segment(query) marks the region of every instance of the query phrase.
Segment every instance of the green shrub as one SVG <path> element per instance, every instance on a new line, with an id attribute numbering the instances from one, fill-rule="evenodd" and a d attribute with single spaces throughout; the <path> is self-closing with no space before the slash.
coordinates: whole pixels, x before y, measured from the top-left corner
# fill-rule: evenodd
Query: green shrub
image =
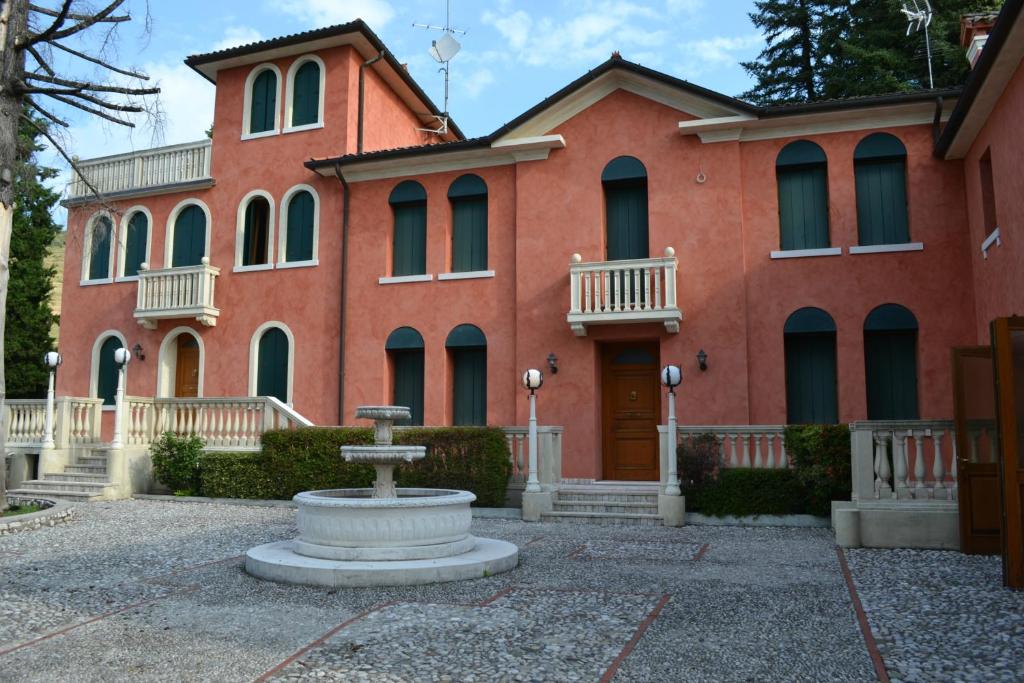
<path id="1" fill-rule="evenodd" d="M 472 491 L 477 497 L 474 505 L 484 507 L 500 507 L 504 505 L 508 480 L 511 474 L 510 454 L 504 433 L 499 428 L 475 427 L 455 427 L 451 428 L 421 428 L 396 431 L 395 443 L 425 445 L 427 452 L 425 459 L 398 467 L 397 482 L 399 486 L 413 488 L 446 488 Z"/>
<path id="2" fill-rule="evenodd" d="M 279 485 L 268 476 L 266 469 L 260 463 L 262 454 L 258 452 L 205 452 L 200 458 L 199 468 L 202 494 L 206 496 L 220 498 L 243 498 L 270 499 L 278 497 Z"/>
<path id="3" fill-rule="evenodd" d="M 198 436 L 180 437 L 170 432 L 166 432 L 151 444 L 150 451 L 154 472 L 156 479 L 178 495 L 193 495 L 200 491 L 199 471 L 199 460 L 203 451 L 204 443 Z"/>
<path id="4" fill-rule="evenodd" d="M 795 473 L 806 490 L 809 499 L 808 510 L 811 514 L 827 517 L 830 513 L 830 503 L 834 500 L 849 500 L 852 484 L 850 433 L 847 425 L 796 425 L 787 427 L 785 431 L 786 450 L 792 461 Z"/>
<path id="5" fill-rule="evenodd" d="M 716 479 L 718 475 L 718 464 L 720 449 L 715 435 L 710 433 L 696 435 L 686 439 L 677 447 L 677 469 L 683 494 L 689 496 L 694 495 Z"/>
<path id="6" fill-rule="evenodd" d="M 716 481 L 710 482 L 695 494 L 693 502 L 687 498 L 687 507 L 707 515 L 720 516 L 780 515 L 799 514 L 807 512 L 807 493 L 793 471 L 783 470 L 726 468 L 721 470 Z"/>
<path id="7" fill-rule="evenodd" d="M 276 484 L 275 498 L 289 499 L 300 491 L 336 488 L 358 488 L 371 486 L 375 476 L 373 467 L 365 464 L 351 464 L 344 461 L 340 453 L 341 445 L 364 445 L 373 443 L 373 430 L 369 428 L 333 428 L 310 427 L 297 429 L 269 431 L 262 435 L 263 448 L 259 462 L 269 480 Z"/>

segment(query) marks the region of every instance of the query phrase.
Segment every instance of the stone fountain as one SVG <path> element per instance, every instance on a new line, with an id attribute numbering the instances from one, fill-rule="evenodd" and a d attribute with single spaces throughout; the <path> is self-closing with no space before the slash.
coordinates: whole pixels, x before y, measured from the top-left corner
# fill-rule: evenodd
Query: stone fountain
<path id="1" fill-rule="evenodd" d="M 426 456 L 424 446 L 392 445 L 393 422 L 411 417 L 409 408 L 392 406 L 365 406 L 357 409 L 356 417 L 375 420 L 375 437 L 373 446 L 342 446 L 341 455 L 346 461 L 372 464 L 377 472 L 373 489 L 338 489 L 300 492 L 292 498 L 298 506 L 298 538 L 257 546 L 247 551 L 245 566 L 250 574 L 265 579 L 288 583 L 327 586 L 372 586 L 407 585 L 479 578 L 513 569 L 518 563 L 518 547 L 505 541 L 475 537 L 469 533 L 472 519 L 470 505 L 476 498 L 472 492 L 455 490 L 395 488 L 394 468 L 404 462 L 410 463 Z"/>

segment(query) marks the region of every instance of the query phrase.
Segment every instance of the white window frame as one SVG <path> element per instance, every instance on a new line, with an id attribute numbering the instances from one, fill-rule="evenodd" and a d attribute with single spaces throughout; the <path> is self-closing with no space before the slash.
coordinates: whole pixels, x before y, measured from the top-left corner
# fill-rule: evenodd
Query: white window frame
<path id="1" fill-rule="evenodd" d="M 172 268 L 173 258 L 174 230 L 176 221 L 180 213 L 190 205 L 197 205 L 202 209 L 206 217 L 206 223 L 204 257 L 210 258 L 211 236 L 213 226 L 211 211 L 204 201 L 194 198 L 188 198 L 178 203 L 169 214 L 166 226 L 165 235 L 164 263 L 166 268 Z"/>
<path id="2" fill-rule="evenodd" d="M 256 329 L 251 338 L 249 352 L 249 382 L 248 393 L 250 397 L 257 397 L 258 371 L 258 362 L 259 342 L 265 332 L 272 328 L 277 328 L 283 331 L 288 339 L 289 347 L 287 362 L 287 398 L 285 402 L 289 407 L 293 407 L 294 361 L 296 354 L 295 341 L 294 336 L 288 325 L 280 321 L 272 320 L 262 324 Z"/>
<path id="3" fill-rule="evenodd" d="M 173 398 L 176 378 L 176 341 L 179 336 L 186 333 L 194 337 L 197 341 L 199 349 L 199 372 L 197 398 L 203 398 L 204 392 L 205 362 L 206 358 L 205 345 L 201 335 L 194 329 L 188 326 L 180 326 L 172 329 L 164 336 L 159 348 L 156 396 L 163 398 Z"/>
<path id="4" fill-rule="evenodd" d="M 233 272 L 244 272 L 268 270 L 273 269 L 274 265 L 275 223 L 276 206 L 273 196 L 265 190 L 258 189 L 249 192 L 242 198 L 237 209 L 235 253 Z M 261 197 L 267 200 L 269 204 L 268 229 L 265 263 L 261 264 L 245 266 L 243 262 L 245 215 L 249 204 L 255 197 Z"/>
<path id="5" fill-rule="evenodd" d="M 113 329 L 109 329 L 97 335 L 92 348 L 91 359 L 89 397 L 94 398 L 98 398 L 98 378 L 100 355 L 101 348 L 104 341 L 111 336 L 116 337 L 121 341 L 122 348 L 128 348 L 127 342 L 125 337 L 119 330 Z M 124 370 L 124 387 L 127 394 L 128 378 L 128 367 L 126 366 Z M 112 411 L 117 407 L 113 405 L 108 406 L 104 405 L 100 407 L 104 411 Z"/>
<path id="6" fill-rule="evenodd" d="M 153 220 L 151 212 L 143 205 L 135 205 L 126 210 L 123 214 L 120 224 L 118 240 L 118 258 L 116 269 L 115 282 L 130 282 L 139 280 L 139 276 L 124 276 L 127 239 L 127 231 L 131 218 L 137 213 L 143 213 L 147 220 L 146 249 L 145 264 L 150 264 L 153 232 Z"/>
<path id="7" fill-rule="evenodd" d="M 322 59 L 314 54 L 306 54 L 293 61 L 287 72 L 285 114 L 283 133 L 289 133 L 324 128 L 324 111 L 326 67 Z M 314 62 L 318 64 L 320 70 L 319 95 L 317 121 L 311 124 L 305 124 L 297 126 L 292 126 L 293 101 L 294 97 L 294 78 L 299 68 L 309 62 Z"/>
<path id="8" fill-rule="evenodd" d="M 278 135 L 281 131 L 282 89 L 282 75 L 280 70 L 274 63 L 263 63 L 254 67 L 247 76 L 245 83 L 241 140 L 246 140 Z M 272 130 L 255 133 L 250 133 L 252 100 L 252 89 L 255 79 L 264 71 L 270 69 L 276 74 L 276 87 L 274 121 Z"/>
<path id="9" fill-rule="evenodd" d="M 116 266 L 115 257 L 115 246 L 118 240 L 116 233 L 118 223 L 112 213 L 106 210 L 100 210 L 90 216 L 86 222 L 83 239 L 82 268 L 80 275 L 80 286 L 107 284 L 114 282 L 114 274 Z M 92 240 L 95 223 L 102 217 L 108 218 L 111 227 L 109 263 L 107 277 L 94 279 L 89 278 L 92 254 Z"/>
<path id="10" fill-rule="evenodd" d="M 278 249 L 276 268 L 290 268 L 318 266 L 319 227 L 320 219 L 320 200 L 317 191 L 311 186 L 307 184 L 298 184 L 289 189 L 282 198 L 280 209 Z M 300 191 L 307 191 L 311 193 L 314 201 L 313 230 L 313 241 L 312 258 L 308 260 L 287 262 L 286 257 L 287 234 L 288 228 L 288 209 L 292 197 Z"/>

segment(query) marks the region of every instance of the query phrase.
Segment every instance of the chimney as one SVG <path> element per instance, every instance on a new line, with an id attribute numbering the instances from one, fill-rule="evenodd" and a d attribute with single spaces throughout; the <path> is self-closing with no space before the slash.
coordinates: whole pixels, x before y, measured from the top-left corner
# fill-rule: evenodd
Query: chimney
<path id="1" fill-rule="evenodd" d="M 995 13 L 964 14 L 961 18 L 961 30 L 960 39 L 961 47 L 966 50 L 966 56 L 972 69 L 976 65 L 997 16 Z"/>

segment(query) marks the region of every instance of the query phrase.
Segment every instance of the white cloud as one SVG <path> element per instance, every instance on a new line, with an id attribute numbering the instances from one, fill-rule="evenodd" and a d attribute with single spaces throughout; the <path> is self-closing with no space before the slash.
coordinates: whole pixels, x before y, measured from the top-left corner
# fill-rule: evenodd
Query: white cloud
<path id="1" fill-rule="evenodd" d="M 493 72 L 487 68 L 480 68 L 459 79 L 455 80 L 461 90 L 471 99 L 477 98 L 485 88 L 494 83 L 495 79 Z"/>
<path id="2" fill-rule="evenodd" d="M 689 42 L 683 45 L 684 50 L 692 59 L 709 64 L 720 65 L 730 65 L 736 63 L 743 55 L 739 54 L 761 45 L 764 39 L 760 34 L 750 34 L 743 36 L 734 36 L 730 37 L 720 36 Z"/>
<path id="3" fill-rule="evenodd" d="M 261 41 L 263 37 L 259 31 L 251 27 L 243 26 L 231 26 L 226 29 L 224 38 L 213 46 L 210 51 L 217 51 Z"/>
<path id="4" fill-rule="evenodd" d="M 670 13 L 679 14 L 695 15 L 703 8 L 704 0 L 666 0 L 666 8 Z"/>
<path id="5" fill-rule="evenodd" d="M 360 17 L 375 30 L 388 23 L 396 14 L 388 0 L 278 0 L 269 5 L 277 10 L 294 15 L 318 27 L 348 22 Z"/>

